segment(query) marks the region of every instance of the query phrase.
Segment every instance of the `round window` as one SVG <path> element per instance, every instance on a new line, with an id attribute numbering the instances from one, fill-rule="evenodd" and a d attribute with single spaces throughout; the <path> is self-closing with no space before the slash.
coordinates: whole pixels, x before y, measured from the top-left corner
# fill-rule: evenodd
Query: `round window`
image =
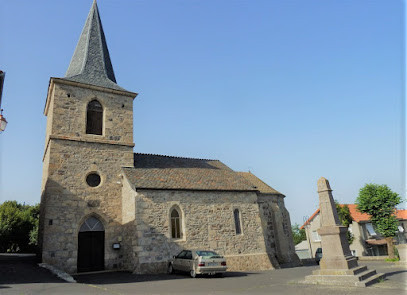
<path id="1" fill-rule="evenodd" d="M 86 179 L 87 184 L 92 187 L 96 187 L 100 184 L 101 180 L 100 175 L 96 173 L 92 173 L 88 175 Z"/>

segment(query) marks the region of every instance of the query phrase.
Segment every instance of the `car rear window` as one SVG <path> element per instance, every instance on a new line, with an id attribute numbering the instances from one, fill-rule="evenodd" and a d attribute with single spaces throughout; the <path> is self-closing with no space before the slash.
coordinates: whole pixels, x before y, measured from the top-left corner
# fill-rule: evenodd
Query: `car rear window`
<path id="1" fill-rule="evenodd" d="M 196 251 L 196 254 L 201 257 L 206 258 L 222 258 L 222 256 L 213 251 Z"/>

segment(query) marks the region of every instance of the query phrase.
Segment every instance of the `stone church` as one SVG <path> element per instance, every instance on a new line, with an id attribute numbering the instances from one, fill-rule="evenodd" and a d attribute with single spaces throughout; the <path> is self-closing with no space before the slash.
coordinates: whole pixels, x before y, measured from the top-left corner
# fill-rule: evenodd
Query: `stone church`
<path id="1" fill-rule="evenodd" d="M 278 268 L 283 264 L 297 265 L 299 261 L 294 249 L 289 214 L 284 205 L 284 196 L 249 172 L 236 172 L 218 160 L 199 159 L 137 153 L 133 153 L 133 100 L 138 94 L 124 89 L 116 82 L 96 2 L 94 0 L 65 77 L 50 79 L 44 113 L 47 117 L 45 148 L 44 153 L 39 237 L 42 261 L 71 273 L 114 269 L 129 270 L 135 273 L 158 273 L 166 271 L 169 259 L 183 249 L 211 249 L 225 256 L 230 270 L 260 270 Z"/>

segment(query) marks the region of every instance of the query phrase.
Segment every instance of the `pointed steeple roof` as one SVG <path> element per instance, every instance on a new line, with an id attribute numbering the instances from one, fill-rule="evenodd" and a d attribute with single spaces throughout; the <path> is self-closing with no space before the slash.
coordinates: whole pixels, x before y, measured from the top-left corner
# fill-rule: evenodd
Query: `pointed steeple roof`
<path id="1" fill-rule="evenodd" d="M 64 79 L 107 88 L 119 90 L 125 90 L 116 84 L 116 81 L 102 25 L 100 18 L 96 0 L 94 0 L 74 53 Z"/>

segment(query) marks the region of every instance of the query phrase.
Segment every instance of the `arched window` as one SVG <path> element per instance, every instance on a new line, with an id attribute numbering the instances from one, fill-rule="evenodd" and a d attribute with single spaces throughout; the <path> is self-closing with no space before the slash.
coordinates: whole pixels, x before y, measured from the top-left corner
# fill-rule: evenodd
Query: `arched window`
<path id="1" fill-rule="evenodd" d="M 87 218 L 80 228 L 79 232 L 100 231 L 104 231 L 104 227 L 100 220 L 93 216 L 92 216 L 88 218 Z"/>
<path id="2" fill-rule="evenodd" d="M 171 237 L 174 239 L 180 239 L 182 236 L 181 219 L 179 210 L 178 210 L 175 208 L 174 207 L 171 211 L 170 215 L 171 221 Z"/>
<path id="3" fill-rule="evenodd" d="M 102 135 L 103 121 L 103 108 L 101 104 L 96 100 L 93 100 L 88 104 L 87 109 L 87 113 L 86 132 L 87 134 L 91 134 Z"/>
<path id="4" fill-rule="evenodd" d="M 240 213 L 238 209 L 234 209 L 234 216 L 235 226 L 235 230 L 237 235 L 242 233 L 241 230 L 241 228 Z"/>

